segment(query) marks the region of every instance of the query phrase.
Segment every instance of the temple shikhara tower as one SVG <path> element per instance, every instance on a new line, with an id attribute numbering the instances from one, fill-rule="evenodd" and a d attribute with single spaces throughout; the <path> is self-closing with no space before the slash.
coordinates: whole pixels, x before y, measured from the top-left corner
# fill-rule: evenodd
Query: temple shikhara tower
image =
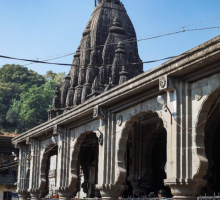
<path id="1" fill-rule="evenodd" d="M 19 149 L 17 190 L 20 200 L 58 197 L 63 200 L 69 200 L 75 197 L 79 198 L 98 197 L 108 200 L 116 200 L 120 197 L 131 197 L 146 196 L 161 189 L 165 192 L 167 197 L 172 197 L 179 200 L 192 200 L 201 195 L 212 195 L 220 193 L 220 133 L 220 114 L 220 35 L 178 56 L 147 72 L 143 72 L 143 63 L 139 57 L 135 30 L 122 2 L 118 0 L 100 0 L 93 12 L 82 34 L 82 38 L 73 60 L 70 70 L 61 87 L 57 87 L 49 114 L 48 121 L 18 136 L 11 141 Z"/>
<path id="2" fill-rule="evenodd" d="M 63 113 L 67 110 L 97 96 L 105 91 L 107 91 L 116 86 L 142 73 L 143 71 L 143 66 L 142 61 L 139 57 L 135 30 L 131 21 L 122 3 L 118 0 L 105 0 L 99 1 L 99 5 L 95 9 L 82 35 L 81 43 L 74 56 L 73 62 L 69 74 L 65 77 L 65 81 L 61 88 L 57 88 L 56 95 L 53 102 L 53 109 L 49 113 L 51 118 Z"/>

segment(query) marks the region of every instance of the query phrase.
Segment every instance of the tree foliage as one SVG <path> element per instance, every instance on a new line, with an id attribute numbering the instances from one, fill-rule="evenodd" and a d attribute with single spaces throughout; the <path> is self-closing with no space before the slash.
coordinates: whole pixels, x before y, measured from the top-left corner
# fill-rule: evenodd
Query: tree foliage
<path id="1" fill-rule="evenodd" d="M 59 73 L 57 74 L 52 71 L 48 71 L 45 76 L 43 76 L 25 67 L 18 65 L 8 65 L 8 64 L 1 67 L 0 70 L 0 129 L 3 129 L 7 131 L 24 131 L 37 125 L 47 120 L 47 110 L 50 108 L 54 94 L 55 88 L 56 85 L 60 85 L 64 78 L 65 73 Z"/>

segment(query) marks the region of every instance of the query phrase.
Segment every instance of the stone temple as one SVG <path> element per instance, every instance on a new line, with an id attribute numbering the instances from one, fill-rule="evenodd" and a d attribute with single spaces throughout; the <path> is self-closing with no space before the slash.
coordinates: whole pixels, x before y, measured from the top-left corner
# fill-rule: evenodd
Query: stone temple
<path id="1" fill-rule="evenodd" d="M 49 111 L 50 118 L 53 118 L 78 105 L 90 99 L 93 99 L 102 93 L 109 90 L 114 87 L 121 84 L 130 79 L 142 73 L 143 73 L 143 65 L 138 53 L 136 34 L 132 23 L 122 3 L 118 0 L 111 0 L 107 1 L 103 0 L 95 9 L 84 31 L 79 48 L 77 50 L 69 73 L 66 77 L 61 89 L 57 88 L 56 95 L 53 102 L 53 110 Z"/>
<path id="2" fill-rule="evenodd" d="M 48 121 L 14 138 L 13 143 L 19 150 L 19 163 L 17 189 L 21 200 L 29 198 L 36 200 L 46 197 L 59 196 L 60 199 L 68 200 L 76 196 L 80 198 L 97 196 L 106 199 L 117 199 L 121 196 L 126 197 L 145 195 L 163 189 L 175 199 L 194 199 L 201 195 L 212 195 L 220 193 L 220 113 L 220 35 L 178 56 L 147 72 L 143 72 L 143 65 L 138 53 L 135 30 L 127 14 L 123 4 L 118 0 L 100 0 L 93 13 L 83 33 L 80 45 L 76 52 L 70 71 L 61 88 L 57 88 L 53 103 L 53 109 L 49 111 L 49 117 Z"/>

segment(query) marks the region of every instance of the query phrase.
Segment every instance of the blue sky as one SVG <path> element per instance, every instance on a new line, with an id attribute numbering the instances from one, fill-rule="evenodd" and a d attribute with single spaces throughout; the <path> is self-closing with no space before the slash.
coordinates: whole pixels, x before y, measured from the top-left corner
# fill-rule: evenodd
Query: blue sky
<path id="1" fill-rule="evenodd" d="M 82 33 L 94 9 L 94 0 L 0 0 L 0 54 L 8 56 L 32 59 L 42 58 L 70 53 L 75 51 L 80 43 Z M 137 38 L 149 37 L 153 34 L 177 28 L 209 19 L 220 17 L 220 0 L 121 0 L 124 4 L 136 30 Z M 138 42 L 140 58 L 144 61 L 153 60 L 180 54 L 220 34 L 220 29 L 213 29 L 215 30 L 198 31 L 169 36 L 156 39 Z M 33 64 L 26 67 L 36 71 L 41 74 L 45 74 L 49 70 L 56 72 L 68 72 L 70 67 L 39 64 Z M 215 26 L 220 26 L 220 19 L 185 28 L 188 29 Z M 5 64 L 27 64 L 23 62 L 8 60 L 0 58 L 0 67 Z M 54 61 L 57 62 L 72 64 L 72 56 L 60 59 Z M 144 65 L 144 70 L 146 71 L 159 65 L 161 62 Z"/>

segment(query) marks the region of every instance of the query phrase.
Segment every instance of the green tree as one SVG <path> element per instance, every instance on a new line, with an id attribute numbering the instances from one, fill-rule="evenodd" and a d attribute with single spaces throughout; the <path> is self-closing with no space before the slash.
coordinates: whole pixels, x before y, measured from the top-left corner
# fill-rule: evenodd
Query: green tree
<path id="1" fill-rule="evenodd" d="M 18 114 L 15 110 L 14 111 L 11 107 L 6 114 L 6 120 L 12 124 L 17 124 L 18 120 Z"/>
<path id="2" fill-rule="evenodd" d="M 56 85 L 61 86 L 61 85 L 64 81 L 64 79 L 66 75 L 66 74 L 65 72 L 56 74 L 57 73 L 55 73 L 51 70 L 49 71 L 47 71 L 45 77 L 47 80 L 54 80 Z"/>
<path id="3" fill-rule="evenodd" d="M 6 83 L 1 83 L 0 81 L 0 125 L 1 127 L 5 127 L 9 126 L 6 119 L 6 114 L 10 107 L 13 99 L 19 99 L 19 96 L 22 90 L 21 89 L 19 84 L 15 83 L 10 83 L 12 82 Z"/>
<path id="4" fill-rule="evenodd" d="M 0 129 L 11 131 L 18 130 L 23 131 L 33 127 L 47 120 L 47 111 L 51 106 L 54 95 L 56 85 L 61 85 L 63 81 L 66 74 L 64 73 L 60 73 L 56 74 L 51 70 L 47 72 L 45 76 L 43 76 L 25 67 L 18 65 L 10 65 L 6 64 L 0 68 Z"/>
<path id="5" fill-rule="evenodd" d="M 57 74 L 55 73 L 51 70 L 49 71 L 47 71 L 45 77 L 47 80 L 54 80 Z"/>
<path id="6" fill-rule="evenodd" d="M 51 105 L 54 94 L 55 86 L 55 82 L 52 80 L 48 81 L 44 85 L 40 86 L 35 85 L 31 87 L 26 91 L 22 92 L 20 95 L 20 101 L 14 101 L 12 107 L 12 111 L 10 111 L 18 114 L 18 119 L 21 125 L 21 127 L 26 129 L 31 128 L 41 123 L 46 121 L 48 116 L 47 117 L 47 112 Z"/>
<path id="7" fill-rule="evenodd" d="M 45 78 L 32 70 L 28 70 L 28 68 L 18 65 L 11 64 L 13 65 L 11 65 L 7 64 L 3 66 L 0 69 L 0 82 L 3 83 L 17 83 L 21 85 L 26 84 L 30 86 L 33 85 L 37 84 L 39 86 L 45 83 L 46 82 Z"/>
<path id="8" fill-rule="evenodd" d="M 54 80 L 56 84 L 56 85 L 61 86 L 64 81 L 64 79 L 66 75 L 66 74 L 64 71 L 63 73 L 59 73 L 55 76 Z"/>

